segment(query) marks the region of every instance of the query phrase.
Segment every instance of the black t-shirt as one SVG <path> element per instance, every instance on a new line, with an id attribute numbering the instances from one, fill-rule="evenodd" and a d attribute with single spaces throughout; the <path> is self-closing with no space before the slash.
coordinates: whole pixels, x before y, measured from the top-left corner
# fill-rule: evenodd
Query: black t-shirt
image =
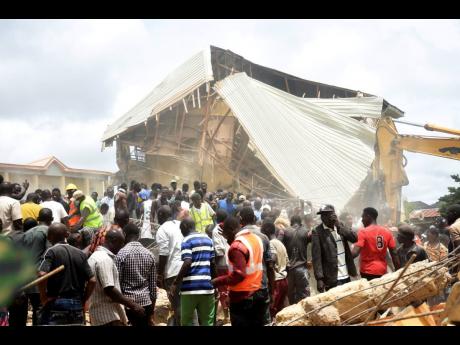
<path id="1" fill-rule="evenodd" d="M 289 228 L 284 231 L 284 236 L 282 241 L 286 248 L 289 259 L 289 269 L 302 265 L 306 265 L 307 261 L 307 255 L 308 235 L 308 231 L 305 227 L 301 227 L 294 225 L 293 227 Z"/>
<path id="2" fill-rule="evenodd" d="M 52 247 L 46 252 L 43 263 L 41 265 L 39 270 L 45 272 L 49 272 L 62 265 L 65 266 L 64 270 L 54 275 L 48 279 L 47 288 L 47 295 L 50 297 L 73 298 L 83 298 L 86 283 L 93 275 L 87 261 L 87 255 L 81 250 L 64 243 L 58 243 Z"/>

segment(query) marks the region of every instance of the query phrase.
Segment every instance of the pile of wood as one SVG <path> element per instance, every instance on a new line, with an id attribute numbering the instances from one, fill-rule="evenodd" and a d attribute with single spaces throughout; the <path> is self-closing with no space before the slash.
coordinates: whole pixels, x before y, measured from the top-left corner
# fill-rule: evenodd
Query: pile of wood
<path id="1" fill-rule="evenodd" d="M 363 279 L 351 282 L 314 296 L 306 298 L 294 305 L 285 308 L 276 315 L 275 325 L 303 326 L 312 325 L 339 325 L 360 323 L 366 321 L 367 317 L 373 314 L 375 308 L 386 294 L 400 274 L 401 270 L 385 275 L 381 278 L 370 281 Z M 391 307 L 406 307 L 412 303 L 422 301 L 430 297 L 438 295 L 445 287 L 451 278 L 447 268 L 432 262 L 422 261 L 410 265 L 400 280 L 379 308 L 381 310 L 386 310 Z"/>

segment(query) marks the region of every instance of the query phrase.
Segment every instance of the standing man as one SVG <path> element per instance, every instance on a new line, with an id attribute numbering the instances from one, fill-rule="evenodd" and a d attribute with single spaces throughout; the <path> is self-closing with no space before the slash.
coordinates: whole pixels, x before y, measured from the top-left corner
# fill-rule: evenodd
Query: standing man
<path id="1" fill-rule="evenodd" d="M 40 265 L 43 261 L 46 250 L 51 246 L 47 239 L 48 235 L 48 229 L 53 220 L 51 209 L 44 208 L 39 211 L 38 222 L 39 222 L 37 226 L 25 232 L 23 239 L 24 246 L 29 252 L 36 266 L 38 274 Z M 32 325 L 38 325 L 38 311 L 40 307 L 40 296 L 38 286 L 34 286 L 29 289 L 26 292 L 27 297 L 32 307 Z"/>
<path id="2" fill-rule="evenodd" d="M 232 326 L 263 326 L 266 320 L 265 316 L 266 310 L 266 293 L 262 291 L 263 267 L 263 244 L 261 239 L 256 235 L 247 230 L 241 230 L 238 218 L 228 216 L 223 225 L 223 234 L 230 246 L 228 253 L 228 257 L 230 270 L 229 274 L 213 279 L 212 283 L 215 288 L 226 284 L 229 288 L 230 316 Z"/>
<path id="3" fill-rule="evenodd" d="M 136 326 L 145 327 L 153 325 L 153 316 L 157 294 L 156 285 L 156 272 L 154 255 L 139 242 L 140 230 L 135 224 L 130 223 L 123 228 L 123 232 L 125 236 L 125 241 L 126 245 L 120 250 L 116 256 L 115 261 L 119 274 L 121 290 L 124 296 L 131 299 L 144 308 L 145 315 L 140 317 L 130 309 L 126 309 L 126 314 L 132 326 Z"/>
<path id="4" fill-rule="evenodd" d="M 451 241 L 454 249 L 460 246 L 460 206 L 459 204 L 455 204 L 448 207 L 446 217 L 449 232 Z"/>
<path id="5" fill-rule="evenodd" d="M 109 208 L 115 208 L 114 201 L 114 189 L 112 186 L 108 186 L 106 190 L 106 196 L 104 196 L 101 200 L 101 204 L 105 204 L 104 203 L 109 205 Z"/>
<path id="6" fill-rule="evenodd" d="M 362 222 L 365 228 L 358 230 L 358 240 L 354 245 L 352 252 L 353 257 L 360 255 L 360 273 L 361 277 L 370 280 L 378 278 L 387 273 L 387 249 L 390 253 L 393 264 L 396 270 L 400 268 L 400 265 L 396 250 L 396 243 L 390 230 L 377 224 L 378 213 L 376 209 L 369 207 L 363 210 L 362 215 Z"/>
<path id="7" fill-rule="evenodd" d="M 39 213 L 42 208 L 39 204 L 39 197 L 37 194 L 33 193 L 29 193 L 27 196 L 26 201 L 25 203 L 21 205 L 21 209 L 22 217 L 23 219 L 32 218 L 36 220 L 37 220 Z"/>
<path id="8" fill-rule="evenodd" d="M 212 232 L 212 239 L 214 247 L 215 253 L 215 257 L 217 276 L 224 276 L 228 274 L 229 265 L 228 258 L 228 251 L 230 246 L 227 241 L 227 240 L 223 235 L 223 225 L 225 220 L 228 216 L 226 211 L 223 209 L 218 209 L 216 212 L 216 223 L 217 223 Z M 219 299 L 226 318 L 228 317 L 228 287 L 224 285 L 220 285 L 218 288 L 219 294 Z"/>
<path id="9" fill-rule="evenodd" d="M 275 279 L 273 291 L 273 301 L 270 307 L 270 313 L 272 318 L 274 318 L 278 312 L 285 307 L 285 300 L 288 295 L 288 282 L 287 275 L 288 277 L 287 267 L 289 260 L 286 249 L 282 242 L 277 239 L 275 235 L 276 231 L 275 226 L 272 220 L 267 220 L 262 224 L 261 232 L 270 238 L 270 249 L 274 264 L 275 275 Z"/>
<path id="10" fill-rule="evenodd" d="M 213 217 L 215 216 L 215 212 L 207 202 L 202 202 L 201 194 L 195 193 L 191 196 L 192 201 L 192 205 L 190 209 L 190 215 L 195 223 L 196 231 L 204 234 L 208 225 L 213 224 Z"/>
<path id="11" fill-rule="evenodd" d="M 62 204 L 52 199 L 52 195 L 50 191 L 51 190 L 46 189 L 41 192 L 42 193 L 41 197 L 43 201 L 41 205 L 44 208 L 48 208 L 52 210 L 53 214 L 53 218 L 54 222 L 65 224 L 67 224 L 68 217 L 68 213 L 65 210 Z"/>
<path id="12" fill-rule="evenodd" d="M 177 181 L 174 179 L 172 179 L 170 183 L 171 189 L 175 194 L 177 187 Z"/>
<path id="13" fill-rule="evenodd" d="M 435 227 L 430 227 L 427 232 L 427 239 L 428 241 L 424 243 L 424 248 L 428 256 L 431 261 L 440 261 L 444 259 L 448 256 L 448 249 L 440 242 L 439 235 L 439 230 Z"/>
<path id="14" fill-rule="evenodd" d="M 137 182 L 132 183 L 132 188 L 129 192 L 127 199 L 127 206 L 130 214 L 130 218 L 135 219 L 137 219 L 137 215 L 136 212 L 138 201 L 137 202 L 138 196 L 138 194 L 141 190 L 140 184 Z"/>
<path id="15" fill-rule="evenodd" d="M 154 199 L 154 193 L 152 189 L 149 194 L 149 198 L 143 202 L 141 207 L 141 211 L 143 214 L 143 220 L 142 229 L 141 233 L 140 238 L 153 238 L 152 231 L 153 216 L 151 212 L 152 210 L 152 206 Z"/>
<path id="16" fill-rule="evenodd" d="M 114 198 L 114 205 L 116 210 L 120 209 L 124 209 L 128 210 L 127 197 L 127 187 L 126 183 L 122 183 L 118 189 L 118 190 Z"/>
<path id="17" fill-rule="evenodd" d="M 307 256 L 308 245 L 311 241 L 311 237 L 307 229 L 302 224 L 302 218 L 298 215 L 291 216 L 291 227 L 285 230 L 282 242 L 285 245 L 289 259 L 288 270 L 288 296 L 290 304 L 294 304 L 305 298 L 310 296 L 309 279 L 309 275 L 307 266 L 308 262 L 308 254 Z"/>
<path id="18" fill-rule="evenodd" d="M 170 289 L 170 293 L 173 297 L 179 288 L 181 292 L 181 326 L 192 326 L 195 309 L 197 311 L 201 325 L 210 326 L 214 325 L 215 304 L 214 289 L 210 280 L 216 276 L 216 269 L 214 259 L 214 250 L 212 241 L 207 235 L 196 232 L 193 220 L 189 216 L 181 222 L 180 229 L 184 239 L 181 245 L 181 258 L 183 262 L 182 266 Z"/>
<path id="19" fill-rule="evenodd" d="M 263 271 L 261 293 L 265 295 L 265 311 L 264 316 L 265 320 L 264 325 L 269 324 L 271 320 L 270 315 L 270 302 L 273 301 L 273 289 L 275 281 L 275 274 L 273 258 L 271 254 L 269 238 L 261 232 L 259 227 L 255 225 L 256 221 L 253 209 L 249 206 L 247 207 L 243 207 L 239 213 L 242 230 L 247 230 L 256 235 L 262 240 L 263 250 L 263 259 L 262 263 Z"/>
<path id="20" fill-rule="evenodd" d="M 66 189 L 67 197 L 69 201 L 69 215 L 68 222 L 70 229 L 74 226 L 79 222 L 80 218 L 80 212 L 78 207 L 76 206 L 75 201 L 73 198 L 73 194 L 78 188 L 73 183 L 67 185 Z"/>
<path id="21" fill-rule="evenodd" d="M 218 207 L 224 209 L 227 213 L 229 216 L 234 214 L 234 212 L 236 209 L 236 207 L 233 202 L 233 194 L 232 192 L 228 192 L 225 200 L 219 200 L 218 205 Z"/>
<path id="22" fill-rule="evenodd" d="M 322 223 L 315 228 L 312 232 L 312 256 L 314 272 L 317 283 L 317 291 L 323 292 L 339 285 L 345 284 L 351 281 L 350 276 L 355 277 L 357 274 L 352 255 L 349 247 L 347 241 L 354 243 L 358 240 L 356 234 L 339 222 L 333 205 L 322 205 L 317 213 L 321 216 Z"/>
<path id="23" fill-rule="evenodd" d="M 262 200 L 260 198 L 256 198 L 253 203 L 254 207 L 254 213 L 257 219 L 257 221 L 261 221 L 261 216 L 262 212 L 261 207 L 262 209 Z"/>
<path id="24" fill-rule="evenodd" d="M 157 281 L 158 281 L 158 286 L 168 291 L 169 291 L 179 272 L 182 266 L 181 251 L 181 244 L 183 240 L 183 236 L 180 229 L 180 221 L 172 220 L 172 215 L 171 208 L 166 205 L 162 205 L 158 211 L 158 221 L 160 225 L 156 235 L 156 241 L 159 247 L 159 265 Z M 174 295 L 167 294 L 173 310 L 173 318 L 167 321 L 169 325 L 179 326 L 181 321 L 180 310 L 180 301 L 179 290 L 176 290 Z"/>
<path id="25" fill-rule="evenodd" d="M 413 263 L 429 259 L 423 247 L 419 246 L 415 243 L 415 231 L 410 225 L 406 224 L 401 224 L 398 228 L 397 240 L 400 245 L 397 251 L 401 266 L 404 266 L 413 254 L 416 254 L 416 257 Z"/>
<path id="26" fill-rule="evenodd" d="M 2 229 L 0 232 L 0 234 L 7 235 L 14 230 L 22 230 L 22 214 L 20 205 L 19 201 L 11 197 L 13 188 L 11 184 L 7 182 L 2 182 L 0 185 L 0 220 L 2 225 Z"/>
<path id="27" fill-rule="evenodd" d="M 100 213 L 93 199 L 84 195 L 82 191 L 78 190 L 73 193 L 73 198 L 79 208 L 81 216 L 79 221 L 71 230 L 75 232 L 81 229 L 80 233 L 81 232 L 84 239 L 85 244 L 84 245 L 85 247 L 90 244 L 93 237 L 98 230 L 102 227 L 103 223 L 103 217 Z"/>
<path id="28" fill-rule="evenodd" d="M 59 188 L 54 188 L 52 191 L 52 196 L 53 200 L 62 204 L 62 205 L 68 214 L 70 210 L 69 204 L 62 198 L 61 192 Z"/>
<path id="29" fill-rule="evenodd" d="M 104 244 L 97 247 L 95 251 L 88 260 L 89 265 L 96 278 L 97 283 L 93 294 L 90 300 L 89 312 L 92 326 L 121 326 L 127 324 L 127 318 L 124 310 L 122 306 L 123 305 L 130 309 L 136 317 L 143 318 L 145 314 L 144 308 L 132 300 L 124 296 L 121 292 L 118 271 L 114 261 L 116 255 L 124 245 L 125 239 L 123 233 L 119 230 L 111 229 L 106 234 Z"/>
<path id="30" fill-rule="evenodd" d="M 64 264 L 64 270 L 39 284 L 41 302 L 43 306 L 40 318 L 40 324 L 45 325 L 65 325 L 74 324 L 83 325 L 85 321 L 84 314 L 84 307 L 94 289 L 96 282 L 94 275 L 91 271 L 87 261 L 87 256 L 80 250 L 69 245 L 66 240 L 69 235 L 69 231 L 65 225 L 60 223 L 53 223 L 48 229 L 48 240 L 53 246 L 47 250 L 42 263 L 39 269 L 39 275 L 44 275 Z"/>

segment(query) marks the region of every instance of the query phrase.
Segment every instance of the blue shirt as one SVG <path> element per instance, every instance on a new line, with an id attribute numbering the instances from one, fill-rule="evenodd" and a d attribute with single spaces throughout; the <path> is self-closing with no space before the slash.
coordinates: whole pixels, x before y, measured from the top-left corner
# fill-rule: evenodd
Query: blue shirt
<path id="1" fill-rule="evenodd" d="M 181 245 L 181 258 L 183 262 L 187 259 L 191 259 L 192 263 L 189 272 L 184 276 L 181 287 L 181 294 L 214 294 L 214 289 L 211 283 L 211 269 L 210 265 L 211 261 L 215 256 L 214 252 L 213 243 L 211 239 L 206 235 L 195 232 L 184 238 L 184 239 Z"/>
<path id="2" fill-rule="evenodd" d="M 232 215 L 234 211 L 236 208 L 234 204 L 232 202 L 228 203 L 227 204 L 227 199 L 223 200 L 220 200 L 218 203 L 219 208 L 225 209 L 227 211 L 228 215 Z"/>

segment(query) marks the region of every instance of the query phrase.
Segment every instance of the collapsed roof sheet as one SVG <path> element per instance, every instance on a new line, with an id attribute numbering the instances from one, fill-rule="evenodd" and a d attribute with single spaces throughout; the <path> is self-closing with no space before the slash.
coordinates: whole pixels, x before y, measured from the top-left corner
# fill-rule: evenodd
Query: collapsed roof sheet
<path id="1" fill-rule="evenodd" d="M 185 62 L 171 73 L 158 85 L 141 101 L 129 111 L 108 127 L 103 136 L 102 141 L 109 139 L 123 132 L 130 127 L 140 124 L 147 120 L 149 117 L 158 113 L 179 101 L 199 87 L 209 81 L 213 80 L 213 76 L 210 52 L 210 49 L 205 49 Z"/>
<path id="2" fill-rule="evenodd" d="M 309 102 L 332 110 L 346 116 L 353 117 L 359 117 L 380 118 L 382 114 L 384 99 L 381 97 L 361 97 L 339 98 L 304 98 Z"/>
<path id="3" fill-rule="evenodd" d="M 257 150 L 256 154 L 272 173 L 292 195 L 311 201 L 315 204 L 330 203 L 341 209 L 357 190 L 366 176 L 374 158 L 375 133 L 372 128 L 347 116 L 318 105 L 306 99 L 297 97 L 250 78 L 244 73 L 238 73 L 216 83 L 215 89 L 232 110 L 251 139 L 252 145 Z"/>

